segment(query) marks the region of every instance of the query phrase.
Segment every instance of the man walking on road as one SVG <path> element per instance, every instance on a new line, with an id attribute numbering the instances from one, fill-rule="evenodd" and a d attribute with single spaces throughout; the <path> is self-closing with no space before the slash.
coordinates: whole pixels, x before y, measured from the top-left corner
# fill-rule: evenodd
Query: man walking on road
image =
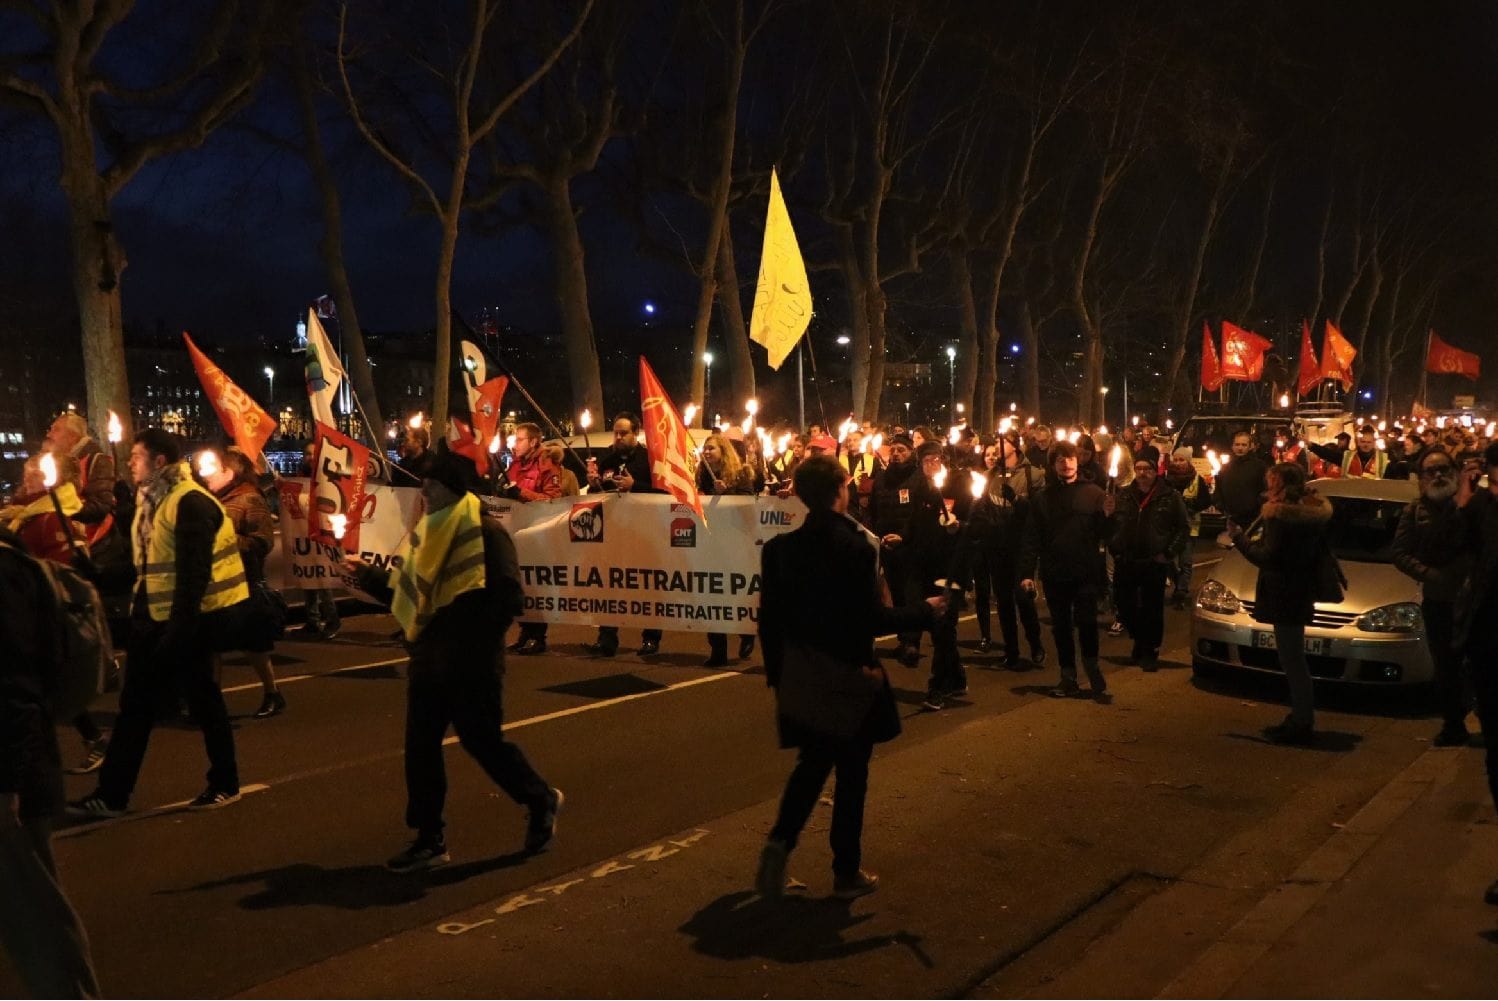
<path id="1" fill-rule="evenodd" d="M 1077 682 L 1077 648 L 1080 643 L 1082 664 L 1088 676 L 1094 699 L 1107 702 L 1106 682 L 1098 664 L 1098 603 L 1105 584 L 1101 547 L 1112 531 L 1116 498 L 1095 484 L 1080 481 L 1078 473 L 1078 450 L 1064 441 L 1053 446 L 1047 485 L 1032 503 L 1021 544 L 1021 587 L 1033 594 L 1037 572 L 1045 588 L 1060 669 L 1060 683 L 1051 695 L 1062 698 L 1076 696 L 1081 692 Z"/>
<path id="2" fill-rule="evenodd" d="M 1133 640 L 1132 656 L 1146 672 L 1155 672 L 1164 632 L 1164 592 L 1172 555 L 1184 539 L 1189 539 L 1189 521 L 1182 497 L 1158 476 L 1154 462 L 1142 459 L 1134 461 L 1134 482 L 1118 492 L 1117 526 L 1110 546 L 1115 558 L 1114 586 L 1120 618 Z"/>
<path id="3" fill-rule="evenodd" d="M 67 807 L 70 816 L 95 819 L 122 816 L 134 789 L 158 712 L 179 694 L 185 696 L 193 717 L 202 730 L 210 763 L 205 790 L 189 804 L 191 809 L 214 809 L 236 802 L 240 796 L 234 737 L 221 691 L 212 674 L 212 640 L 232 631 L 239 604 L 249 599 L 249 589 L 234 527 L 218 500 L 194 480 L 187 462 L 182 461 L 178 439 L 162 429 L 149 428 L 137 433 L 130 455 L 130 467 L 139 492 L 132 534 L 138 575 L 124 684 L 115 730 L 95 793 Z"/>
<path id="4" fill-rule="evenodd" d="M 449 726 L 455 727 L 461 745 L 514 801 L 530 809 L 524 850 L 534 853 L 545 850 L 553 839 L 563 795 L 539 776 L 516 745 L 504 739 L 502 701 L 505 632 L 523 606 L 516 551 L 510 536 L 496 519 L 483 517 L 479 500 L 469 489 L 475 474 L 470 461 L 449 451 L 440 442 L 421 479 L 426 512 L 412 532 L 396 569 L 389 571 L 349 560 L 361 587 L 388 603 L 403 633 L 410 654 L 405 742 L 406 825 L 417 832 L 413 843 L 385 863 L 391 870 L 404 873 L 441 866 L 451 860 L 445 842 L 443 814 L 446 790 L 443 740 Z"/>
<path id="5" fill-rule="evenodd" d="M 775 690 L 780 746 L 799 748 L 797 762 L 787 782 L 776 821 L 761 854 L 756 887 L 761 896 L 776 898 L 784 891 L 786 863 L 831 771 L 837 774 L 830 838 L 833 854 L 834 896 L 850 899 L 875 891 L 879 877 L 861 869 L 861 837 L 869 765 L 874 743 L 892 740 L 900 731 L 899 715 L 887 678 L 874 655 L 874 637 L 896 630 L 929 628 L 946 609 L 941 594 L 907 609 L 885 606 L 877 568 L 878 553 L 856 521 L 847 515 L 847 471 L 831 456 L 806 459 L 796 470 L 795 492 L 810 511 L 802 528 L 767 541 L 762 551 L 762 589 L 759 628 L 768 685 Z"/>
<path id="6" fill-rule="evenodd" d="M 1435 670 L 1443 723 L 1432 744 L 1441 747 L 1466 746 L 1469 736 L 1465 721 L 1468 712 L 1462 668 L 1462 654 L 1455 642 L 1455 602 L 1473 565 L 1455 495 L 1458 487 L 1456 464 L 1442 446 L 1424 452 L 1418 469 L 1420 497 L 1408 505 L 1398 522 L 1393 549 L 1395 566 L 1422 585 L 1422 612 L 1426 627 L 1426 636 Z"/>

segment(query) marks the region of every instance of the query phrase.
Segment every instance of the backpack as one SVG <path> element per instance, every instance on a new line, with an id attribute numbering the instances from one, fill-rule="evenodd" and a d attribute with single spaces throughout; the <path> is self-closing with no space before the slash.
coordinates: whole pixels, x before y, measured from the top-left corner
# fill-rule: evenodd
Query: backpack
<path id="1" fill-rule="evenodd" d="M 56 640 L 55 661 L 57 668 L 47 692 L 55 720 L 70 720 L 86 710 L 93 701 L 107 690 L 114 665 L 112 643 L 102 601 L 95 586 L 77 569 L 47 560 L 38 560 L 9 543 L 0 543 L 33 565 L 46 584 L 42 594 L 51 594 L 52 632 Z"/>

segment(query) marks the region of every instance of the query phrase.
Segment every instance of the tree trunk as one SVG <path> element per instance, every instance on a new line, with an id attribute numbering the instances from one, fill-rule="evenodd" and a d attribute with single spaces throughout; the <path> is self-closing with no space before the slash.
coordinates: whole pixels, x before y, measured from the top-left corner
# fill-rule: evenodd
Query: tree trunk
<path id="1" fill-rule="evenodd" d="M 996 411 L 997 377 L 1001 346 L 997 315 L 1002 265 L 997 264 L 988 270 L 977 303 L 980 350 L 975 390 L 974 419 L 977 427 L 984 431 L 996 428 L 999 417 Z"/>
<path id="2" fill-rule="evenodd" d="M 1021 300 L 1018 307 L 1019 332 L 1021 347 L 1021 405 L 1027 416 L 1040 417 L 1040 393 L 1038 333 L 1034 326 L 1028 300 Z"/>
<path id="3" fill-rule="evenodd" d="M 1079 421 L 1086 427 L 1094 427 L 1100 423 L 1102 410 L 1101 392 L 1104 356 L 1101 331 L 1087 296 L 1087 274 L 1091 257 L 1098 235 L 1098 224 L 1108 191 L 1104 173 L 1100 173 L 1098 187 L 1083 234 L 1070 296 L 1071 306 L 1083 336 L 1084 375 L 1078 409 Z"/>
<path id="4" fill-rule="evenodd" d="M 123 338 L 121 276 L 127 262 L 123 250 L 116 239 L 105 184 L 95 169 L 91 141 L 82 149 L 63 147 L 62 185 L 68 208 L 74 291 L 79 313 L 88 418 L 102 439 L 109 410 L 118 414 L 128 443 L 133 429 Z"/>
<path id="5" fill-rule="evenodd" d="M 326 158 L 321 140 L 312 82 L 308 70 L 305 37 L 297 34 L 297 49 L 292 58 L 293 77 L 303 122 L 305 153 L 319 196 L 324 230 L 318 246 L 330 280 L 344 347 L 347 351 L 354 391 L 370 426 L 367 430 L 376 447 L 383 451 L 385 445 L 383 416 L 380 408 L 344 257 L 340 195 L 335 176 Z"/>
<path id="6" fill-rule="evenodd" d="M 589 308 L 584 251 L 570 194 L 570 182 L 567 178 L 554 179 L 545 188 L 547 207 L 546 220 L 554 255 L 555 287 L 561 318 L 569 371 L 573 414 L 587 408 L 597 413 L 603 412 L 599 360 Z"/>
<path id="7" fill-rule="evenodd" d="M 1168 407 L 1171 401 L 1179 398 L 1178 384 L 1195 316 L 1203 269 L 1234 158 L 1230 154 L 1222 164 L 1204 214 L 1189 272 L 1183 286 L 1173 329 L 1169 359 L 1161 400 Z"/>
<path id="8" fill-rule="evenodd" d="M 979 321 L 977 299 L 973 285 L 973 276 L 967 249 L 962 249 L 953 255 L 953 275 L 959 300 L 959 330 L 958 357 L 964 360 L 955 382 L 956 401 L 975 423 L 977 419 L 974 400 L 974 392 L 980 368 L 985 365 L 992 369 L 991 353 L 980 350 L 978 333 Z M 951 423 L 956 424 L 960 415 L 955 413 L 948 416 Z M 987 422 L 977 426 L 987 428 Z"/>
<path id="9" fill-rule="evenodd" d="M 433 438 L 446 435 L 449 415 L 449 395 L 452 378 L 451 342 L 452 338 L 451 283 L 458 232 L 458 215 L 456 211 L 442 220 L 442 234 L 438 256 L 435 292 L 435 343 L 432 409 Z"/>
<path id="10" fill-rule="evenodd" d="M 748 332 L 742 307 L 741 288 L 737 274 L 735 253 L 730 234 L 725 233 L 718 247 L 718 299 L 721 311 L 723 339 L 727 350 L 732 390 L 735 400 L 746 400 L 756 395 L 756 381 Z"/>
<path id="11" fill-rule="evenodd" d="M 878 416 L 864 409 L 868 394 L 869 376 L 870 338 L 867 290 L 850 230 L 846 227 L 839 227 L 837 231 L 839 251 L 842 263 L 842 271 L 847 289 L 849 314 L 851 322 L 851 342 L 849 346 L 851 394 L 850 405 L 856 416 L 866 421 L 876 421 Z"/>

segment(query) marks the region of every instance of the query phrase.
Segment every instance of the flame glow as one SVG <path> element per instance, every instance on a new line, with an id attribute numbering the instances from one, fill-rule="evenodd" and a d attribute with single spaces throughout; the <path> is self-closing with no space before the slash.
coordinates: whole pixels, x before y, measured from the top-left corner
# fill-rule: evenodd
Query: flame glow
<path id="1" fill-rule="evenodd" d="M 507 450 L 513 451 L 515 444 L 515 435 L 512 434 L 506 437 L 506 446 Z"/>
<path id="2" fill-rule="evenodd" d="M 205 479 L 218 474 L 223 468 L 218 454 L 211 449 L 200 452 L 197 457 L 198 474 Z"/>
<path id="3" fill-rule="evenodd" d="M 119 417 L 113 410 L 108 412 L 107 433 L 107 440 L 112 444 L 119 444 L 123 438 L 123 427 Z"/>
<path id="4" fill-rule="evenodd" d="M 746 412 L 752 417 L 757 414 L 759 407 L 758 401 L 754 398 L 751 398 L 746 401 L 745 408 Z"/>
<path id="5" fill-rule="evenodd" d="M 1222 463 L 1215 450 L 1207 450 L 1206 455 L 1209 464 L 1214 477 L 1218 475 L 1222 467 Z"/>
<path id="6" fill-rule="evenodd" d="M 592 416 L 590 410 L 586 408 L 580 413 L 579 424 L 584 431 L 588 430 L 592 425 Z"/>
<path id="7" fill-rule="evenodd" d="M 347 516 L 341 513 L 337 513 L 329 516 L 329 522 L 334 536 L 336 540 L 342 540 L 345 535 L 347 527 Z"/>
<path id="8" fill-rule="evenodd" d="M 982 474 L 975 470 L 969 472 L 971 479 L 970 486 L 970 490 L 974 499 L 980 498 L 983 494 L 987 485 L 986 479 Z"/>
<path id="9" fill-rule="evenodd" d="M 688 403 L 684 409 L 682 415 L 682 420 L 684 424 L 690 426 L 694 419 L 699 409 L 695 403 Z"/>
<path id="10" fill-rule="evenodd" d="M 884 438 L 882 432 L 875 434 L 871 440 L 872 450 L 876 452 L 883 446 Z"/>
<path id="11" fill-rule="evenodd" d="M 953 425 L 949 428 L 948 439 L 949 444 L 956 445 L 961 437 L 961 430 L 960 426 Z"/>
<path id="12" fill-rule="evenodd" d="M 1111 479 L 1116 479 L 1118 475 L 1122 452 L 1122 449 L 1120 445 L 1115 444 L 1110 451 L 1110 458 L 1108 474 Z"/>
<path id="13" fill-rule="evenodd" d="M 943 465 L 932 478 L 932 482 L 938 491 L 943 490 L 948 474 L 947 468 Z"/>
<path id="14" fill-rule="evenodd" d="M 43 476 L 44 486 L 49 490 L 56 486 L 58 479 L 58 471 L 56 462 L 51 452 L 44 452 L 41 457 L 39 465 Z"/>
<path id="15" fill-rule="evenodd" d="M 502 443 L 500 434 L 496 433 L 491 439 L 488 446 L 488 451 L 491 455 L 499 452 Z"/>
<path id="16" fill-rule="evenodd" d="M 408 422 L 408 427 L 414 430 L 420 429 L 424 426 L 425 420 L 424 415 L 420 412 L 418 412 L 410 418 Z"/>

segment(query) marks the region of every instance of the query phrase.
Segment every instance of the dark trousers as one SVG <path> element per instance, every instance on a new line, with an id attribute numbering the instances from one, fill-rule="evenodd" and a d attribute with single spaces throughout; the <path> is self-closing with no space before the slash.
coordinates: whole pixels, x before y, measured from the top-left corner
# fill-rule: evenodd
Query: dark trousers
<path id="1" fill-rule="evenodd" d="M 413 650 L 409 673 L 405 750 L 405 771 L 408 799 L 405 824 L 427 837 L 442 834 L 446 784 L 443 741 L 450 724 L 456 731 L 461 745 L 499 787 L 516 802 L 530 807 L 544 804 L 550 788 L 531 766 L 520 749 L 502 736 L 502 649 L 496 641 L 452 655 Z"/>
<path id="2" fill-rule="evenodd" d="M 235 794 L 239 787 L 234 738 L 221 690 L 213 677 L 210 651 L 203 635 L 193 634 L 162 656 L 157 649 L 166 631 L 164 624 L 137 617 L 133 625 L 119 709 L 109 751 L 100 774 L 98 792 L 111 807 L 124 808 L 132 795 L 157 716 L 171 714 L 178 696 L 184 697 L 202 733 L 210 764 L 206 782 L 211 789 Z"/>
<path id="3" fill-rule="evenodd" d="M 925 592 L 921 585 L 918 573 L 913 569 L 901 548 L 883 550 L 883 570 L 890 592 L 891 599 L 896 607 L 913 607 L 911 603 L 923 600 Z M 921 631 L 899 633 L 897 639 L 902 646 L 919 647 Z"/>
<path id="4" fill-rule="evenodd" d="M 1159 562 L 1118 559 L 1116 566 L 1114 584 L 1119 618 L 1132 637 L 1135 656 L 1158 653 L 1164 634 L 1164 592 L 1169 564 Z"/>
<path id="5" fill-rule="evenodd" d="M 548 635 L 548 623 L 543 622 L 539 623 L 521 623 L 517 641 L 523 642 L 528 639 L 536 639 L 544 642 Z"/>
<path id="6" fill-rule="evenodd" d="M 1018 628 L 1021 624 L 1032 651 L 1041 647 L 1041 633 L 1038 615 L 1033 597 L 1018 590 L 1013 553 L 986 550 L 980 553 L 974 576 L 977 623 L 981 637 L 990 639 L 990 595 L 996 608 L 1006 653 L 1011 658 L 1019 657 Z"/>
<path id="7" fill-rule="evenodd" d="M 1052 619 L 1052 628 L 1062 684 L 1075 684 L 1077 677 L 1077 648 L 1079 644 L 1084 667 L 1094 690 L 1103 691 L 1107 687 L 1097 663 L 1099 646 L 1098 623 L 1098 597 L 1095 584 L 1071 581 L 1045 581 L 1045 595 Z"/>
<path id="8" fill-rule="evenodd" d="M 1474 649 L 1469 667 L 1476 695 L 1476 712 L 1484 736 L 1486 772 L 1490 791 L 1495 807 L 1498 807 L 1498 648 L 1480 654 Z"/>
<path id="9" fill-rule="evenodd" d="M 829 839 L 833 855 L 833 872 L 840 876 L 854 876 L 861 867 L 861 838 L 869 768 L 873 745 L 865 741 L 803 745 L 785 788 L 776 822 L 769 836 L 793 849 L 820 796 L 828 776 L 835 768 L 836 774 L 832 820 Z"/>
<path id="10" fill-rule="evenodd" d="M 4 905 L 0 907 L 0 945 L 8 954 L 25 990 L 33 997 L 68 998 L 95 998 L 100 996 L 87 938 L 79 917 L 60 886 L 50 842 L 51 824 L 44 818 L 25 818 L 18 824 L 8 818 L 0 824 L 0 887 L 4 888 Z"/>
<path id="11" fill-rule="evenodd" d="M 1452 730 L 1465 729 L 1465 720 L 1468 710 L 1462 669 L 1464 658 L 1454 641 L 1455 621 L 1455 608 L 1452 602 L 1427 600 L 1422 603 L 1422 611 L 1426 626 L 1426 636 L 1434 667 L 1437 698 L 1444 726 Z"/>

